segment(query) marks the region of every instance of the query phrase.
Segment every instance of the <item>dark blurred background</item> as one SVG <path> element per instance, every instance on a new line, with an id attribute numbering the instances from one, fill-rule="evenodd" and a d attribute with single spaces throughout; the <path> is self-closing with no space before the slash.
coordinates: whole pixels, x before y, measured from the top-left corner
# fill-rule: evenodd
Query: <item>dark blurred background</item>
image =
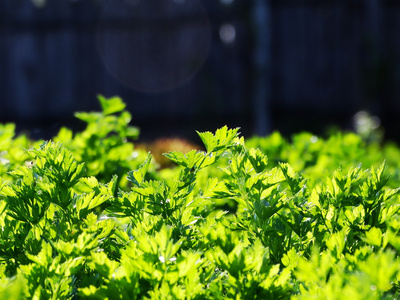
<path id="1" fill-rule="evenodd" d="M 151 139 L 163 136 L 180 136 L 195 140 L 195 131 L 214 130 L 221 126 L 240 127 L 244 136 L 268 134 L 276 129 L 287 135 L 305 130 L 321 135 L 334 126 L 339 129 L 352 130 L 354 114 L 366 110 L 385 131 L 385 138 L 400 141 L 400 11 L 400 1 L 378 0 L 134 0 L 1 0 L 0 5 L 0 122 L 15 122 L 22 131 L 29 130 L 32 138 L 51 138 L 62 125 L 78 129 L 84 125 L 73 118 L 74 111 L 100 110 L 96 94 L 108 97 L 118 95 L 123 98 L 133 116 L 132 124 L 140 127 L 142 139 Z"/>

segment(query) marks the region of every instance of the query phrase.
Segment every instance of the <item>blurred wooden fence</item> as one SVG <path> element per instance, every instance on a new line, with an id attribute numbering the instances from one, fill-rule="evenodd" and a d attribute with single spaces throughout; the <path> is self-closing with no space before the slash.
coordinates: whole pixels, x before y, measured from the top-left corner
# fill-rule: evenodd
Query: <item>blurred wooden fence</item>
<path id="1" fill-rule="evenodd" d="M 257 93 L 256 79 L 262 75 L 268 82 L 269 88 L 261 101 L 266 101 L 264 117 L 270 120 L 271 129 L 279 129 L 288 116 L 292 117 L 303 114 L 309 116 L 349 116 L 358 109 L 367 108 L 383 116 L 391 116 L 400 111 L 400 1 L 378 0 L 265 0 L 270 18 L 269 25 L 262 30 L 271 37 L 268 45 L 269 63 L 265 74 L 260 74 L 254 61 L 255 29 L 250 17 L 253 1 L 234 0 L 230 5 L 228 1 L 202 1 L 211 30 L 209 51 L 203 66 L 191 80 L 169 91 L 154 93 L 142 92 L 125 86 L 110 73 L 101 57 L 96 36 L 99 23 L 107 24 L 107 18 L 117 19 L 125 13 L 116 10 L 108 15 L 101 0 L 70 1 L 66 0 L 49 1 L 46 7 L 37 8 L 28 0 L 2 0 L 0 6 L 0 121 L 17 121 L 28 125 L 42 122 L 42 126 L 56 122 L 59 127 L 74 111 L 97 108 L 95 95 L 99 93 L 109 96 L 117 94 L 125 99 L 133 113 L 135 123 L 155 131 L 168 128 L 182 132 L 207 129 L 225 124 L 242 127 L 244 132 L 252 132 Z M 226 32 L 232 40 L 223 40 L 221 29 L 232 30 Z M 175 57 L 176 52 L 166 56 Z"/>
<path id="2" fill-rule="evenodd" d="M 381 100 L 384 104 L 392 105 L 399 102 L 400 96 L 400 1 L 365 0 L 335 1 L 330 1 L 273 1 L 274 25 L 274 80 L 278 86 L 275 90 L 273 99 L 284 106 L 299 107 L 314 107 L 320 111 L 329 110 L 344 110 L 357 107 L 374 105 L 377 100 Z M 397 103 L 396 108 L 400 107 Z"/>

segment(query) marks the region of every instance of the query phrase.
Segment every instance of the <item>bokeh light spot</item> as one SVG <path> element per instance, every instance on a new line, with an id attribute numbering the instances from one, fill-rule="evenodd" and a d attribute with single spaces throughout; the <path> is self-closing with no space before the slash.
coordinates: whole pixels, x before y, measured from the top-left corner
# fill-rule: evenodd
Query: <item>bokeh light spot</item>
<path id="1" fill-rule="evenodd" d="M 231 24 L 225 24 L 221 26 L 219 31 L 220 39 L 226 44 L 230 44 L 234 42 L 236 38 L 236 31 L 235 27 Z"/>
<path id="2" fill-rule="evenodd" d="M 220 0 L 222 4 L 223 3 L 225 5 L 229 5 L 233 3 L 233 0 Z"/>

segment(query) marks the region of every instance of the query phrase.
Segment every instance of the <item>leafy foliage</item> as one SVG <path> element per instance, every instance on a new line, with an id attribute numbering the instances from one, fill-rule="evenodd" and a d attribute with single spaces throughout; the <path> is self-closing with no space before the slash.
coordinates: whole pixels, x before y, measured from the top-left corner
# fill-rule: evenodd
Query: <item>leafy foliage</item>
<path id="1" fill-rule="evenodd" d="M 130 116 L 120 98 L 100 99 L 103 111 L 99 113 L 78 113 L 78 117 L 88 123 L 87 129 L 74 135 L 67 129 L 62 129 L 54 140 L 33 142 L 23 136 L 16 138 L 12 124 L 0 126 L 0 227 L 0 299 L 331 299 L 393 299 L 399 297 L 400 262 L 399 171 L 393 158 L 399 157 L 400 152 L 393 144 L 383 147 L 365 142 L 355 134 L 335 135 L 326 140 L 304 133 L 294 137 L 291 144 L 277 133 L 244 141 L 237 129 L 220 128 L 215 132 L 198 133 L 207 151 L 192 150 L 187 152 L 171 151 L 165 155 L 176 167 L 155 173 L 155 163 L 150 153 L 135 154 L 135 149 L 129 139 L 137 136 L 137 130 L 129 126 Z M 366 170 L 361 163 L 371 168 Z"/>

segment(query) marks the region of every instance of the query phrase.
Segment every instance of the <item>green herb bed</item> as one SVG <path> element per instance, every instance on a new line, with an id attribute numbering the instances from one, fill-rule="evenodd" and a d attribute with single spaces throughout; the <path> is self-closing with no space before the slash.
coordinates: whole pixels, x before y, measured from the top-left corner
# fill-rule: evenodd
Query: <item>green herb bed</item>
<path id="1" fill-rule="evenodd" d="M 52 141 L 32 141 L 23 135 L 16 137 L 14 124 L 0 125 L 0 299 L 353 299 L 400 299 L 400 261 L 399 176 L 400 150 L 394 145 L 382 145 L 367 141 L 352 133 L 337 133 L 325 140 L 306 133 L 295 135 L 289 143 L 278 132 L 266 137 L 255 137 L 245 141 L 236 129 L 220 128 L 214 133 L 198 133 L 206 151 L 193 150 L 187 153 L 173 151 L 164 155 L 176 164 L 175 168 L 159 169 L 152 155 L 134 147 L 133 141 L 139 134 L 138 129 L 129 125 L 131 118 L 120 98 L 100 99 L 103 111 L 96 113 L 76 113 L 77 117 L 88 124 L 85 130 L 75 134 L 64 127 Z"/>

